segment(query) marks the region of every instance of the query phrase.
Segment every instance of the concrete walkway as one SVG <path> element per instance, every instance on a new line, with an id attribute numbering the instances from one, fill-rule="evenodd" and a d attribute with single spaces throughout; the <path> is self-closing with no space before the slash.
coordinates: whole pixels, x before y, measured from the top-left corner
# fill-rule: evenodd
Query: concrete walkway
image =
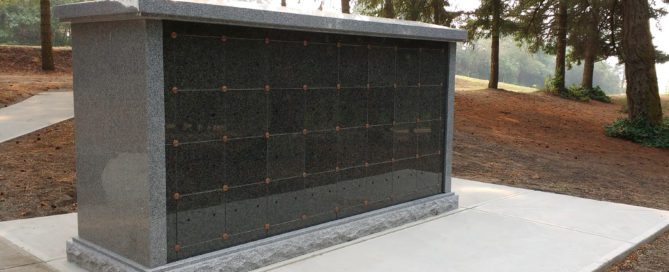
<path id="1" fill-rule="evenodd" d="M 258 271 L 298 271 L 377 271 L 381 272 L 396 271 L 515 271 L 596 271 L 612 263 L 643 242 L 653 237 L 669 227 L 669 212 L 665 211 L 515 188 L 459 179 L 454 179 L 453 188 L 460 196 L 461 208 L 453 212 L 380 233 L 264 268 Z M 13 246 L 0 245 L 0 271 L 50 271 L 82 271 L 65 260 L 65 241 L 76 234 L 76 213 L 42 218 L 0 222 L 0 238 L 12 242 Z"/>
<path id="2" fill-rule="evenodd" d="M 77 213 L 68 214 L 10 221 L 0 222 L 0 238 L 13 245 L 9 247 L 0 246 L 0 271 L 4 272 L 43 271 L 84 272 L 86 271 L 66 261 L 65 242 L 72 237 L 77 235 Z M 22 256 L 17 258 L 11 256 Z"/>
<path id="3" fill-rule="evenodd" d="M 74 117 L 73 105 L 72 91 L 49 91 L 40 93 L 23 101 L 4 108 L 0 108 L 0 143 L 4 142 L 23 135 L 51 125 Z"/>

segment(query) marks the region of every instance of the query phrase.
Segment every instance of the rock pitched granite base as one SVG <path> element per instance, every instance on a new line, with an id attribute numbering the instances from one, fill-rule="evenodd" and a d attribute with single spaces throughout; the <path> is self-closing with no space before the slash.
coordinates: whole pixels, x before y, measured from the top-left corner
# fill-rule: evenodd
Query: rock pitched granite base
<path id="1" fill-rule="evenodd" d="M 67 252 L 68 260 L 92 271 L 248 271 L 303 255 L 312 252 L 376 233 L 408 223 L 447 212 L 458 207 L 458 196 L 452 193 L 447 193 L 417 200 L 307 228 L 234 247 L 186 259 L 151 269 L 145 267 L 125 258 L 96 246 L 81 239 L 75 238 L 67 244 Z"/>

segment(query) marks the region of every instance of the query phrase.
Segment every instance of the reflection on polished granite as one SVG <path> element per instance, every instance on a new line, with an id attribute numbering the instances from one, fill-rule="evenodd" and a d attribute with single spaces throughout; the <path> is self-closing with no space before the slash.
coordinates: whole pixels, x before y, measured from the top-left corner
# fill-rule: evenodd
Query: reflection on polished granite
<path id="1" fill-rule="evenodd" d="M 252 28 L 165 21 L 163 25 L 164 44 L 166 164 L 167 168 L 168 258 L 170 262 L 294 230 L 443 192 L 444 152 L 444 109 L 446 70 L 446 43 Z"/>

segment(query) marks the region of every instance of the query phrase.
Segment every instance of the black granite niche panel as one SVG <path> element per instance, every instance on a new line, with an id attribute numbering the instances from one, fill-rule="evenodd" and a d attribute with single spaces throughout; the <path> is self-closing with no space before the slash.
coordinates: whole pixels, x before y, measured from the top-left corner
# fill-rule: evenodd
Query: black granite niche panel
<path id="1" fill-rule="evenodd" d="M 443 192 L 443 151 L 447 68 L 446 43 L 304 32 L 182 22 L 164 21 L 165 120 L 167 181 L 168 260 L 174 261 L 384 207 Z"/>

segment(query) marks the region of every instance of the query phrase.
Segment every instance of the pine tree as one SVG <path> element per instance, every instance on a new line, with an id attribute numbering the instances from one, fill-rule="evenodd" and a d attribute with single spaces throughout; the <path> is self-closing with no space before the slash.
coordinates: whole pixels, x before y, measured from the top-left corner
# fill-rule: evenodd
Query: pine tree
<path id="1" fill-rule="evenodd" d="M 624 59 L 621 48 L 622 32 L 622 5 L 619 0 L 575 0 L 570 10 L 571 20 L 568 43 L 570 47 L 568 57 L 568 66 L 573 63 L 582 64 L 584 68 L 582 78 L 581 87 L 586 90 L 593 90 L 594 68 L 595 63 L 606 59 L 613 56 L 618 57 L 622 63 Z M 666 13 L 662 8 L 650 8 L 650 17 L 654 19 L 658 19 Z M 662 63 L 669 60 L 669 56 L 665 53 L 655 49 L 656 63 Z"/>
<path id="2" fill-rule="evenodd" d="M 511 7 L 506 1 L 500 0 L 482 0 L 480 6 L 473 13 L 467 21 L 465 27 L 469 33 L 470 39 L 489 38 L 492 40 L 491 47 L 490 72 L 488 88 L 497 89 L 499 81 L 499 56 L 500 52 L 499 45 L 501 36 L 512 33 L 516 28 L 515 23 L 508 17 Z"/>
<path id="3" fill-rule="evenodd" d="M 654 125 L 659 125 L 662 121 L 663 116 L 655 67 L 655 48 L 652 43 L 652 35 L 650 31 L 649 19 L 651 18 L 651 10 L 649 6 L 648 0 L 622 0 L 622 55 L 625 66 L 625 74 L 627 81 L 627 86 L 626 90 L 629 113 L 629 119 L 634 120 L 642 120 Z"/>
<path id="4" fill-rule="evenodd" d="M 609 24 L 612 8 L 611 0 L 575 0 L 570 10 L 571 18 L 570 33 L 568 42 L 570 49 L 567 60 L 569 68 L 572 63 L 583 64 L 583 70 L 581 87 L 586 90 L 593 90 L 594 68 L 595 63 L 615 54 L 615 52 L 608 46 L 606 36 L 611 30 Z"/>
<path id="5" fill-rule="evenodd" d="M 566 91 L 565 84 L 566 51 L 567 47 L 568 27 L 569 13 L 568 15 L 569 6 L 573 0 L 519 0 L 512 13 L 518 24 L 518 29 L 514 34 L 516 40 L 527 44 L 530 51 L 535 52 L 542 50 L 547 53 L 555 54 L 556 58 L 554 74 L 553 79 L 547 88 L 551 91 L 561 93 Z"/>

